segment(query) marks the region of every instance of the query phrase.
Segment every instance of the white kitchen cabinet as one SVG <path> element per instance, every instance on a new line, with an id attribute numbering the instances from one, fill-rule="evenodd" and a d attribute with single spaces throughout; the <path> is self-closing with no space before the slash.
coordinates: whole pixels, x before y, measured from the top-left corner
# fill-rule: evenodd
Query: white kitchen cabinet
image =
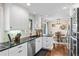
<path id="1" fill-rule="evenodd" d="M 47 49 L 51 49 L 53 46 L 53 38 L 51 37 L 43 37 L 43 43 L 42 41 L 43 45 L 43 48 Z"/>
<path id="2" fill-rule="evenodd" d="M 42 47 L 42 37 L 38 37 L 40 38 L 35 39 L 35 45 L 36 49 L 35 47 L 35 53 L 37 53 Z"/>
<path id="3" fill-rule="evenodd" d="M 10 10 L 10 28 L 13 30 L 18 30 L 22 29 L 23 30 L 27 28 L 28 26 L 28 20 L 29 18 L 27 10 L 23 8 L 16 5 L 11 5 Z"/>
<path id="4" fill-rule="evenodd" d="M 26 30 L 28 33 L 29 27 L 29 22 L 28 18 L 29 20 L 29 15 L 28 11 L 24 8 L 16 4 L 6 4 L 4 5 L 5 7 L 5 30 L 9 31 L 10 30 Z"/>
<path id="5" fill-rule="evenodd" d="M 3 6 L 4 5 L 0 4 L 0 43 L 4 42 L 3 37 L 4 39 L 4 22 L 3 11 Z"/>
<path id="6" fill-rule="evenodd" d="M 27 56 L 27 43 L 25 43 L 20 45 L 19 45 L 15 47 L 9 49 L 9 56 Z"/>
<path id="7" fill-rule="evenodd" d="M 35 29 L 42 29 L 41 20 L 42 22 L 41 17 L 42 16 L 36 15 L 35 18 L 34 22 L 35 20 Z"/>
<path id="8" fill-rule="evenodd" d="M 0 52 L 0 56 L 8 56 L 8 50 L 5 50 Z"/>

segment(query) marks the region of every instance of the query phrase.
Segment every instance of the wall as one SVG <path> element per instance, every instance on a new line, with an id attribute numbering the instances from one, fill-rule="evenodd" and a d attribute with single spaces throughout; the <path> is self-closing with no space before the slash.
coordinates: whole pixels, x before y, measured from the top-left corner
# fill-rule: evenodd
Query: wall
<path id="1" fill-rule="evenodd" d="M 28 29 L 29 24 L 28 20 L 29 18 L 28 11 L 24 8 L 18 5 L 14 4 L 13 4 L 11 5 L 10 6 L 10 26 L 13 26 L 14 28 L 23 30 L 26 29 Z M 16 29 L 12 29 L 14 30 Z M 15 23 L 15 24 L 14 25 L 14 23 Z M 18 28 L 16 28 L 16 27 L 17 27 Z"/>
<path id="2" fill-rule="evenodd" d="M 5 3 L 7 4 L 3 4 L 1 5 L 0 3 L 0 43 L 9 41 L 7 34 L 8 31 L 10 31 L 10 26 L 12 23 L 12 22 L 16 23 L 14 22 L 18 22 L 19 26 L 21 23 L 20 21 L 19 23 L 19 20 L 23 20 L 22 19 L 26 21 L 26 22 L 23 23 L 22 21 L 23 25 L 22 23 L 23 26 L 22 29 L 23 29 L 24 26 L 25 30 L 22 30 L 21 29 L 22 35 L 23 36 L 29 36 L 29 24 L 28 17 L 29 19 L 29 14 L 26 8 L 20 6 L 15 4 L 11 4 Z M 1 12 L 1 8 L 2 6 L 3 10 Z M 10 21 L 10 20 L 14 20 L 15 21 Z M 17 25 L 16 27 L 18 27 Z M 25 25 L 25 24 L 26 24 L 27 25 Z M 26 26 L 26 29 L 25 27 Z"/>
<path id="3" fill-rule="evenodd" d="M 3 13 L 3 6 L 4 5 L 0 4 L 0 43 L 4 41 L 3 39 L 4 35 L 4 24 Z"/>
<path id="4" fill-rule="evenodd" d="M 36 24 L 35 15 L 30 13 L 29 14 L 29 19 L 33 20 L 32 21 L 32 33 L 34 36 L 35 32 L 35 22 Z"/>
<path id="5" fill-rule="evenodd" d="M 2 18 L 4 18 L 5 21 L 2 20 L 0 20 L 1 23 L 0 24 L 2 25 L 0 27 L 2 26 L 3 27 L 3 29 L 0 29 L 0 33 L 1 35 L 0 35 L 0 42 L 6 42 L 10 40 L 8 39 L 7 32 L 11 31 L 11 28 L 10 28 L 11 25 L 14 25 L 17 29 L 20 25 L 22 25 L 21 30 L 20 30 L 22 32 L 22 36 L 26 37 L 25 36 L 29 36 L 30 35 L 30 25 L 29 25 L 29 18 L 33 19 L 33 33 L 36 33 L 35 30 L 41 28 L 41 16 L 38 15 L 33 15 L 33 14 L 29 15 L 29 13 L 26 8 L 23 7 L 17 4 L 8 4 L 8 3 L 3 4 L 3 17 Z M 25 20 L 24 22 L 23 20 Z M 16 32 L 16 30 L 14 32 Z M 4 37 L 2 38 L 2 36 Z M 19 21 L 22 20 L 22 21 Z M 12 23 L 15 23 L 15 24 Z M 19 22 L 17 23 L 17 22 Z M 21 23 L 23 23 L 21 24 Z M 17 24 L 15 25 L 15 24 Z M 27 24 L 25 25 L 25 24 Z M 3 26 L 3 25 L 5 25 Z M 5 29 L 3 30 L 3 29 Z M 1 18 L 1 17 L 0 18 Z M 2 24 L 3 23 L 3 24 Z M 18 25 L 19 24 L 19 25 Z M 24 30 L 25 29 L 25 30 Z M 2 40 L 2 41 L 1 40 Z"/>
<path id="6" fill-rule="evenodd" d="M 31 18 L 33 22 L 32 25 L 33 29 L 32 30 L 32 35 L 35 35 L 36 33 L 36 29 L 41 29 L 41 16 L 37 14 L 31 14 L 30 12 L 29 16 L 30 20 Z"/>
<path id="7" fill-rule="evenodd" d="M 55 34 L 55 32 L 60 31 L 63 33 L 65 33 L 68 29 L 69 24 L 70 25 L 68 20 L 62 19 L 60 19 L 60 24 L 57 24 L 57 20 L 53 20 L 48 22 L 48 30 L 49 34 Z M 64 30 L 61 30 L 60 27 L 62 24 L 66 25 L 68 27 Z M 53 26 L 52 28 L 52 24 L 55 24 L 54 28 Z"/>
<path id="8" fill-rule="evenodd" d="M 4 20 L 5 29 L 4 27 L 5 31 L 10 31 L 10 5 L 8 4 L 4 4 L 3 8 L 5 9 L 3 9 L 4 13 L 4 18 L 5 22 Z"/>
<path id="9" fill-rule="evenodd" d="M 8 11 L 10 11 L 6 13 L 9 13 L 8 16 L 5 17 L 8 17 L 9 23 L 8 27 L 9 26 L 14 26 L 14 28 L 17 28 L 12 30 L 17 30 L 15 29 L 19 30 L 17 29 L 26 30 L 28 33 L 29 27 L 29 23 L 28 18 L 29 20 L 29 14 L 26 8 L 20 6 L 15 4 L 6 4 L 5 7 L 6 5 L 9 9 Z M 7 6 L 7 5 L 8 5 L 9 6 Z M 15 24 L 14 25 L 14 23 L 15 23 Z M 20 28 L 19 29 L 19 27 L 20 27 Z"/>
<path id="10" fill-rule="evenodd" d="M 35 28 L 37 29 L 41 29 L 41 16 L 39 15 L 35 15 L 35 25 L 36 23 Z"/>

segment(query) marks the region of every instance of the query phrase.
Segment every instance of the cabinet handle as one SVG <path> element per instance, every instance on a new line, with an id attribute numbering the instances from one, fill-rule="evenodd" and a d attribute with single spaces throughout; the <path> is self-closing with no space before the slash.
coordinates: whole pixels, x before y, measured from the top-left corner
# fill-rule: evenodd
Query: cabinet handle
<path id="1" fill-rule="evenodd" d="M 17 53 L 21 53 L 23 51 L 21 50 Z"/>
<path id="2" fill-rule="evenodd" d="M 21 46 L 17 47 L 19 48 L 23 47 Z"/>

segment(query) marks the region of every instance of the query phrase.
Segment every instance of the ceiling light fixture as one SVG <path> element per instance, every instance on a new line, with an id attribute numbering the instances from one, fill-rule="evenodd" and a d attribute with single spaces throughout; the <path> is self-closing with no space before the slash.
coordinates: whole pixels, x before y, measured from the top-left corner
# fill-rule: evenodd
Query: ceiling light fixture
<path id="1" fill-rule="evenodd" d="M 27 6 L 31 6 L 31 4 L 29 3 L 27 3 Z"/>
<path id="2" fill-rule="evenodd" d="M 63 9 L 67 9 L 67 7 L 63 7 Z"/>

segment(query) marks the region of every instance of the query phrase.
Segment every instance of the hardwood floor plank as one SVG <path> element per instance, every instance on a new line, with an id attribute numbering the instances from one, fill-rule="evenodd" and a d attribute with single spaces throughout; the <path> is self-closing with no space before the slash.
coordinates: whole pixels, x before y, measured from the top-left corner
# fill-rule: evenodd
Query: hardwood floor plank
<path id="1" fill-rule="evenodd" d="M 50 51 L 45 55 L 48 56 L 67 56 L 68 52 L 68 50 L 66 46 L 67 45 L 59 44 Z"/>

